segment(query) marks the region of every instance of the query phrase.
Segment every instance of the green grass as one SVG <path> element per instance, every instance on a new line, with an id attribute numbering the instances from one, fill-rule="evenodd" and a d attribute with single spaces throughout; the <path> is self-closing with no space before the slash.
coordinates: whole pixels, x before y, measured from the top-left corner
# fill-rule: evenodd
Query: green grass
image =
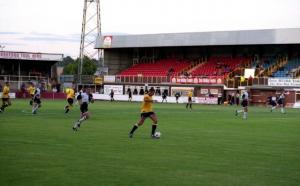
<path id="1" fill-rule="evenodd" d="M 155 104 L 154 107 L 159 119 L 158 131 L 162 133 L 161 139 L 157 140 L 150 139 L 151 122 L 147 121 L 144 126 L 138 129 L 133 139 L 128 139 L 128 133 L 134 123 L 138 120 L 140 103 L 122 103 L 96 102 L 88 107 L 93 117 L 83 124 L 79 132 L 75 133 L 71 130 L 73 123 L 79 116 L 79 108 L 75 107 L 67 116 L 63 112 L 65 101 L 43 100 L 43 106 L 36 115 L 31 115 L 28 100 L 15 100 L 5 113 L 0 114 L 0 186 L 13 185 L 60 185 L 135 185 L 139 186 L 144 185 L 201 185 L 208 186 L 212 185 L 267 186 L 279 186 L 300 185 L 300 111 L 295 109 L 288 109 L 286 114 L 282 114 L 278 111 L 270 113 L 268 109 L 261 107 L 249 107 L 249 117 L 246 121 L 234 115 L 235 106 L 209 106 L 195 105 L 192 112 L 186 111 L 183 104 Z"/>

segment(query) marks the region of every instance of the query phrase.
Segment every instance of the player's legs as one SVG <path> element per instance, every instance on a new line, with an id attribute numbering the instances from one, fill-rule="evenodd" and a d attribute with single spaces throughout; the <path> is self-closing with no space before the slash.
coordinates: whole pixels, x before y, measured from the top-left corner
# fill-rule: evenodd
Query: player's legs
<path id="1" fill-rule="evenodd" d="M 68 113 L 69 111 L 73 106 L 73 102 L 74 102 L 72 98 L 68 98 L 67 101 L 68 102 L 66 106 L 65 107 L 65 113 Z"/>
<path id="2" fill-rule="evenodd" d="M 34 95 L 31 94 L 30 97 L 31 95 L 31 99 L 29 103 L 32 107 L 33 103 Z"/>
<path id="3" fill-rule="evenodd" d="M 285 105 L 281 104 L 280 103 L 281 113 L 285 114 L 286 113 L 284 107 L 284 106 Z"/>
<path id="4" fill-rule="evenodd" d="M 73 130 L 76 131 L 79 127 L 80 129 L 81 124 L 86 120 L 90 118 L 90 115 L 88 111 L 87 112 L 81 113 L 81 115 L 79 119 L 74 123 Z"/>
<path id="5" fill-rule="evenodd" d="M 132 138 L 134 133 L 138 128 L 138 127 L 143 125 L 144 122 L 147 117 L 143 116 L 143 114 L 141 114 L 141 117 L 139 121 L 135 124 L 134 125 L 131 130 L 129 134 L 129 137 Z"/>
<path id="6" fill-rule="evenodd" d="M 32 109 L 32 113 L 35 114 L 36 114 L 37 111 L 40 106 L 41 102 L 40 99 L 35 98 L 33 104 Z"/>
<path id="7" fill-rule="evenodd" d="M 249 106 L 245 106 L 244 109 L 243 119 L 247 119 L 248 107 Z"/>
<path id="8" fill-rule="evenodd" d="M 273 112 L 273 110 L 275 110 L 277 106 L 276 102 L 274 101 L 272 101 L 271 104 L 272 106 L 270 111 Z"/>
<path id="9" fill-rule="evenodd" d="M 153 122 L 152 127 L 151 135 L 153 138 L 157 127 L 158 121 L 157 117 L 155 113 L 154 112 L 151 116 L 150 114 L 150 118 Z"/>
<path id="10" fill-rule="evenodd" d="M 0 109 L 0 112 L 2 112 L 6 109 L 5 108 L 9 106 L 9 98 L 2 98 L 2 105 Z"/>

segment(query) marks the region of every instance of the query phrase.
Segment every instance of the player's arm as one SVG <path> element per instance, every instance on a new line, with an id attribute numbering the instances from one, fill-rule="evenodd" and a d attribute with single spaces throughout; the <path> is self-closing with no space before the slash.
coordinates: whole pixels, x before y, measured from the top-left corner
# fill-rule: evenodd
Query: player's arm
<path id="1" fill-rule="evenodd" d="M 89 94 L 89 102 L 94 103 L 93 95 L 91 94 Z"/>

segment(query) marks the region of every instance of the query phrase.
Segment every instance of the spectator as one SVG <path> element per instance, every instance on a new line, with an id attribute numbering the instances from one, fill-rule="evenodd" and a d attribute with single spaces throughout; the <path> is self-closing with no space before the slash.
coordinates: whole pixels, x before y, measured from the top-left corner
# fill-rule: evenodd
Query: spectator
<path id="1" fill-rule="evenodd" d="M 112 88 L 111 91 L 109 95 L 110 95 L 111 99 L 110 101 L 112 101 L 110 102 L 114 101 L 114 92 Z"/>
<path id="2" fill-rule="evenodd" d="M 139 95 L 144 95 L 145 91 L 144 93 L 144 90 L 142 86 L 139 93 Z"/>
<path id="3" fill-rule="evenodd" d="M 138 91 L 136 87 L 135 88 L 133 92 L 133 95 L 137 95 L 138 93 Z"/>

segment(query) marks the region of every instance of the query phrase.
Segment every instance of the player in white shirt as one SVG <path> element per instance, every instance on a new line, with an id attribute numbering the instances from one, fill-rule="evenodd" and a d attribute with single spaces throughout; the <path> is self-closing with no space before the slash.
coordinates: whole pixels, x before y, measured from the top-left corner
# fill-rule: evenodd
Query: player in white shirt
<path id="1" fill-rule="evenodd" d="M 236 110 L 235 114 L 236 114 L 237 117 L 239 113 L 243 112 L 243 119 L 247 119 L 248 107 L 248 100 L 249 96 L 247 91 L 244 91 L 242 95 L 242 101 L 241 106 L 242 104 L 243 109 L 240 110 Z"/>
<path id="2" fill-rule="evenodd" d="M 285 94 L 284 91 L 280 94 L 278 101 L 277 99 L 277 102 L 281 109 L 281 113 L 285 114 L 286 113 L 284 107 Z"/>
<path id="3" fill-rule="evenodd" d="M 77 97 L 78 103 L 80 104 L 80 108 L 81 114 L 79 120 L 76 121 L 72 129 L 75 131 L 77 131 L 82 123 L 84 121 L 90 118 L 90 115 L 88 111 L 88 106 L 89 102 L 93 102 L 92 94 L 91 94 L 89 89 L 87 89 L 87 93 L 84 88 L 79 94 Z"/>
<path id="4" fill-rule="evenodd" d="M 36 114 L 39 107 L 40 108 L 41 106 L 41 99 L 40 101 L 41 97 L 41 92 L 40 88 L 36 88 L 35 93 L 34 91 L 33 101 L 32 110 L 32 114 Z"/>
<path id="5" fill-rule="evenodd" d="M 280 107 L 281 111 L 281 113 L 285 114 L 286 113 L 284 107 L 284 103 L 285 95 L 284 90 L 280 95 L 277 100 L 277 103 L 276 105 L 272 105 L 271 112 L 277 108 L 277 105 Z M 276 103 L 276 98 L 277 97 L 274 97 L 276 96 L 272 97 L 272 103 L 274 98 Z"/>

